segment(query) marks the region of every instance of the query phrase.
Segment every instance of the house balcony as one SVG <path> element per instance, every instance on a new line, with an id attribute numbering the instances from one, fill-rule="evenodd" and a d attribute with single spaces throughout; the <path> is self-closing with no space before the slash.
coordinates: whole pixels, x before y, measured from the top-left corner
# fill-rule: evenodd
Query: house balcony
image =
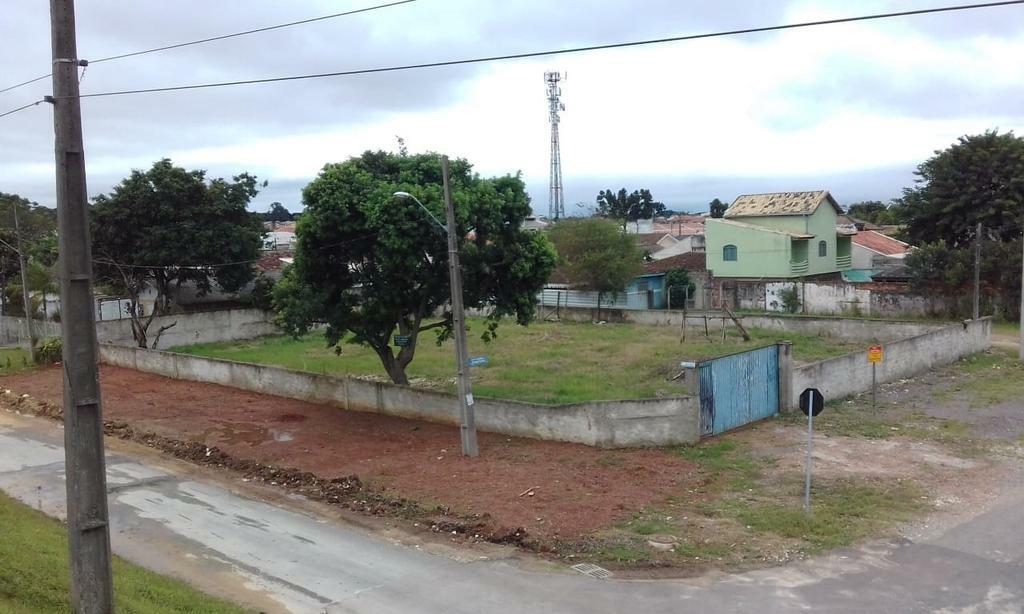
<path id="1" fill-rule="evenodd" d="M 809 268 L 809 260 L 803 260 L 796 262 L 791 262 L 791 271 L 792 275 L 797 276 L 807 275 Z"/>
<path id="2" fill-rule="evenodd" d="M 836 262 L 837 268 L 841 270 L 846 269 L 850 269 L 852 265 L 852 255 L 846 255 L 844 256 L 836 256 Z"/>

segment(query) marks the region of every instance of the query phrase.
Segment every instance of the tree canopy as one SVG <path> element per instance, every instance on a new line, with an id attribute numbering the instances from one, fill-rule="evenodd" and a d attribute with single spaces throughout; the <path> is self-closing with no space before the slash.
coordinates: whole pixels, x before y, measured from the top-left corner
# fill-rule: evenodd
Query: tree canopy
<path id="1" fill-rule="evenodd" d="M 264 232 L 260 216 L 247 210 L 247 205 L 258 192 L 256 177 L 244 172 L 229 181 L 221 178 L 207 179 L 205 171 L 179 168 L 168 159 L 161 159 L 147 171 L 135 170 L 108 194 L 97 197 L 91 209 L 92 244 L 97 281 L 130 298 L 134 305 L 132 312 L 133 333 L 141 348 L 147 346 L 147 331 L 153 317 L 168 312 L 183 284 L 193 284 L 200 293 L 209 292 L 215 284 L 227 292 L 237 292 L 253 278 L 253 262 L 258 259 Z M 139 297 L 148 287 L 156 292 L 155 307 L 146 319 L 139 317 Z"/>
<path id="2" fill-rule="evenodd" d="M 27 275 L 31 292 L 51 292 L 55 290 L 55 269 L 57 257 L 56 240 L 56 211 L 38 204 L 18 195 L 0 192 L 0 289 L 3 302 L 3 312 L 15 315 L 24 315 L 20 274 L 20 263 L 17 251 L 19 239 L 28 259 Z M 18 223 L 13 220 L 17 211 Z M 20 227 L 20 233 L 15 230 Z"/>
<path id="3" fill-rule="evenodd" d="M 901 211 L 899 206 L 892 207 L 881 201 L 862 201 L 850 205 L 847 210 L 847 215 L 856 219 L 878 225 L 895 224 L 900 223 L 899 214 Z"/>
<path id="4" fill-rule="evenodd" d="M 908 223 L 907 235 L 916 242 L 944 241 L 954 248 L 968 244 L 974 239 L 976 222 L 982 222 L 987 235 L 1000 240 L 1012 240 L 1020 236 L 1024 209 L 1024 140 L 1010 132 L 987 131 L 983 135 L 963 136 L 952 146 L 937 153 L 917 168 L 917 186 L 906 189 L 901 202 Z"/>
<path id="5" fill-rule="evenodd" d="M 280 324 L 293 335 L 307 332 L 315 323 L 325 323 L 325 340 L 340 353 L 342 340 L 373 348 L 394 383 L 408 384 L 405 369 L 413 359 L 420 332 L 433 328 L 438 331 L 438 343 L 452 335 L 452 323 L 450 311 L 434 322 L 424 322 L 450 302 L 446 232 L 411 199 L 394 197 L 399 190 L 416 196 L 439 220 L 444 218 L 441 164 L 438 154 L 407 155 L 370 151 L 344 162 L 328 164 L 303 191 L 304 212 L 297 225 L 298 244 L 294 262 L 274 289 L 274 304 Z M 488 339 L 500 317 L 509 316 L 526 325 L 535 315 L 535 298 L 554 268 L 556 256 L 545 235 L 520 229 L 524 219 L 533 212 L 522 179 L 517 174 L 485 179 L 474 173 L 468 160 L 457 159 L 450 162 L 450 180 L 455 210 L 466 309 L 486 309 L 490 323 L 483 335 Z M 408 344 L 392 349 L 392 334 L 407 336 Z"/>
<path id="6" fill-rule="evenodd" d="M 977 237 L 982 241 L 982 284 L 988 288 L 993 307 L 1009 316 L 1018 314 L 1020 290 L 1020 239 L 1024 224 L 1024 140 L 1010 132 L 987 131 L 983 134 L 962 137 L 949 148 L 938 152 L 918 167 L 917 186 L 906 189 L 897 209 L 907 222 L 906 235 L 920 247 L 907 257 L 907 265 L 915 284 L 921 289 L 940 284 L 955 294 L 963 294 L 973 269 L 972 245 Z M 979 238 L 975 226 L 980 222 L 984 228 Z"/>
<path id="7" fill-rule="evenodd" d="M 710 218 L 722 218 L 726 212 L 729 205 L 717 198 L 709 203 Z"/>
<path id="8" fill-rule="evenodd" d="M 664 204 L 654 200 L 650 190 L 641 188 L 630 193 L 622 187 L 617 193 L 609 189 L 600 191 L 596 199 L 597 205 L 597 214 L 601 217 L 617 220 L 621 228 L 625 229 L 627 223 L 638 223 L 642 219 L 651 219 L 663 213 L 666 209 Z"/>
<path id="9" fill-rule="evenodd" d="M 549 235 L 558 253 L 560 266 L 570 281 L 581 289 L 598 292 L 599 303 L 604 294 L 615 295 L 623 290 L 629 282 L 642 273 L 644 260 L 634 237 L 621 232 L 619 227 L 613 221 L 597 218 L 563 220 L 549 231 Z"/>
<path id="10" fill-rule="evenodd" d="M 275 222 L 286 222 L 293 221 L 295 216 L 279 202 L 272 202 L 267 212 L 263 213 L 262 217 L 264 221 Z"/>

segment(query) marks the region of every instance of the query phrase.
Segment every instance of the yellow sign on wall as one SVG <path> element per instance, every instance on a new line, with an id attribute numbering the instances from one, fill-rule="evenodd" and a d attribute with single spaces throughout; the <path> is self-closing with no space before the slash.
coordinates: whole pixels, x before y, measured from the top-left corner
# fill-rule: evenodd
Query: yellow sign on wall
<path id="1" fill-rule="evenodd" d="M 867 359 L 869 363 L 882 363 L 884 355 L 882 346 L 876 345 L 869 347 L 867 354 Z"/>

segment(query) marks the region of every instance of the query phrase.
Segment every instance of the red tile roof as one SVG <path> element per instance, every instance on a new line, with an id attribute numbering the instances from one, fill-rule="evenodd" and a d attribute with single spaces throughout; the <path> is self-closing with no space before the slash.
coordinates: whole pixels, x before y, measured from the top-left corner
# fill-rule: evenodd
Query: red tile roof
<path id="1" fill-rule="evenodd" d="M 665 273 L 673 270 L 702 271 L 706 270 L 706 252 L 688 252 L 666 258 L 645 263 L 644 268 L 646 274 L 650 274 Z"/>
<path id="2" fill-rule="evenodd" d="M 281 257 L 289 258 L 293 257 L 294 253 L 290 251 L 267 251 L 262 253 L 261 257 L 255 264 L 255 268 L 259 271 L 268 273 L 282 270 L 285 263 L 281 261 Z"/>
<path id="3" fill-rule="evenodd" d="M 875 231 L 861 231 L 852 237 L 852 242 L 863 247 L 882 255 L 889 256 L 893 256 L 905 254 L 909 250 L 909 246 L 903 242 Z"/>

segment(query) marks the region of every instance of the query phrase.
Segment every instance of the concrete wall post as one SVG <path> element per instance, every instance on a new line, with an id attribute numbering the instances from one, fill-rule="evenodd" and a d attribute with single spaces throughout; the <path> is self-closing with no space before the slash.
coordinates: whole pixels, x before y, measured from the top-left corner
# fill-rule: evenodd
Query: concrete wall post
<path id="1" fill-rule="evenodd" d="M 793 375 L 792 343 L 788 341 L 781 341 L 777 343 L 778 357 L 778 377 L 779 409 L 780 413 L 788 413 L 794 408 Z"/>

